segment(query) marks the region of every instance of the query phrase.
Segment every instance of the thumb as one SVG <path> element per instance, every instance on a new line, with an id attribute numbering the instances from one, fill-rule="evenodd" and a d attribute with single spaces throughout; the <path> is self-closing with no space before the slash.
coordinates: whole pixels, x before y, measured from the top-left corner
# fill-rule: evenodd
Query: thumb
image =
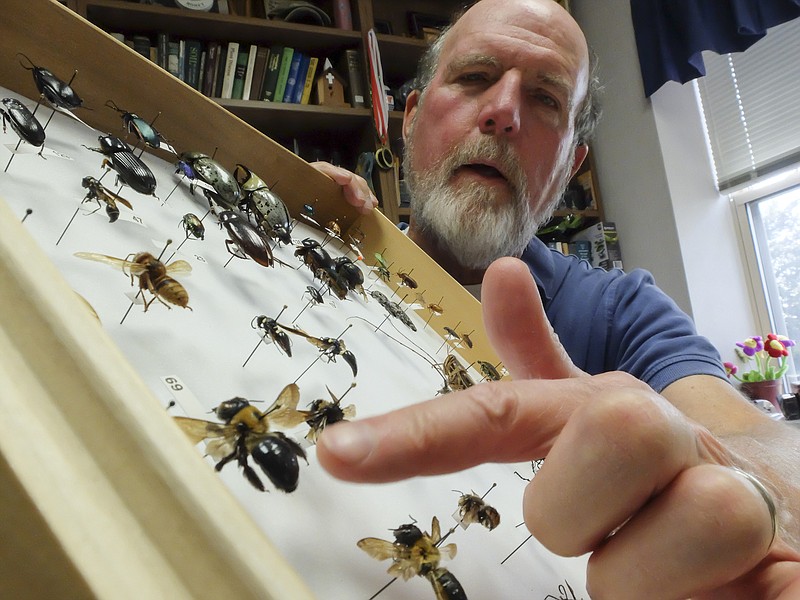
<path id="1" fill-rule="evenodd" d="M 581 376 L 586 374 L 573 364 L 547 319 L 536 284 L 524 262 L 514 258 L 501 258 L 490 265 L 484 276 L 481 292 L 484 322 L 489 340 L 513 378 L 518 380 L 527 379 L 558 379 Z"/>

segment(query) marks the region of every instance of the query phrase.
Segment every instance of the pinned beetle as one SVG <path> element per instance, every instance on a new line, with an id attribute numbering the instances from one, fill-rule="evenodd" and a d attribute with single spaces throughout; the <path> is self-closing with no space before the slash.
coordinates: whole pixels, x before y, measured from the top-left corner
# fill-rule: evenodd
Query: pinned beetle
<path id="1" fill-rule="evenodd" d="M 215 204 L 229 210 L 237 210 L 243 198 L 242 190 L 233 175 L 214 159 L 200 152 L 191 151 L 180 154 L 176 172 L 181 172 L 191 180 L 190 190 L 193 194 L 194 187 L 200 187 L 210 204 Z"/>
<path id="2" fill-rule="evenodd" d="M 242 203 L 244 210 L 255 217 L 257 224 L 262 227 L 269 236 L 285 244 L 291 244 L 292 219 L 284 202 L 261 178 L 244 165 L 238 163 L 233 175 L 241 187 L 245 198 Z"/>
<path id="3" fill-rule="evenodd" d="M 42 147 L 46 138 L 44 129 L 31 111 L 21 102 L 14 98 L 3 98 L 0 110 L 2 115 L 3 131 L 6 132 L 6 123 L 10 124 L 15 133 L 24 141 L 36 147 Z"/>
<path id="4" fill-rule="evenodd" d="M 119 138 L 111 135 L 99 136 L 100 148 L 87 148 L 93 151 L 101 153 L 106 157 L 103 161 L 103 166 L 112 168 L 117 174 L 117 183 L 121 182 L 129 186 L 138 192 L 147 195 L 155 195 L 156 181 L 154 174 L 142 160 L 134 154 L 130 146 Z"/>
<path id="5" fill-rule="evenodd" d="M 231 245 L 235 244 L 242 252 L 264 267 L 272 267 L 275 260 L 269 245 L 269 240 L 243 216 L 233 211 L 222 211 L 219 215 L 219 221 L 226 229 L 230 238 L 226 242 L 226 248 L 235 256 L 240 256 L 231 250 Z"/>
<path id="6" fill-rule="evenodd" d="M 20 61 L 22 67 L 32 72 L 35 84 L 38 90 L 49 104 L 55 108 L 59 108 L 69 110 L 73 110 L 82 106 L 83 101 L 69 84 L 60 79 L 47 69 L 36 66 L 31 59 L 19 52 L 18 55 L 24 57 L 31 66 L 27 67 Z"/>
<path id="7" fill-rule="evenodd" d="M 205 231 L 205 227 L 199 217 L 192 213 L 186 213 L 182 218 L 181 222 L 187 237 L 202 240 L 204 239 Z"/>
<path id="8" fill-rule="evenodd" d="M 127 111 L 118 107 L 112 100 L 108 100 L 105 105 L 119 113 L 122 119 L 124 128 L 130 133 L 133 133 L 138 140 L 153 148 L 163 148 L 174 153 L 174 149 L 170 146 L 159 132 L 155 128 L 152 123 L 149 123 L 136 114 Z"/>

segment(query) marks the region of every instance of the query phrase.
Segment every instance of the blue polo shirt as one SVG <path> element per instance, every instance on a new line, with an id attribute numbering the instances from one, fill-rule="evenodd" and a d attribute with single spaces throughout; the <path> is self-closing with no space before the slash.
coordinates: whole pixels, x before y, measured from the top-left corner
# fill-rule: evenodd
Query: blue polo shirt
<path id="1" fill-rule="evenodd" d="M 619 370 L 631 374 L 660 392 L 671 383 L 686 376 L 702 374 L 726 378 L 720 357 L 714 346 L 705 338 L 697 334 L 693 322 L 668 296 L 657 287 L 651 274 L 639 269 L 626 273 L 620 270 L 607 271 L 593 267 L 586 261 L 549 249 L 540 239 L 533 238 L 521 258 L 528 266 L 537 284 L 549 320 L 567 352 L 577 366 L 590 374 Z"/>

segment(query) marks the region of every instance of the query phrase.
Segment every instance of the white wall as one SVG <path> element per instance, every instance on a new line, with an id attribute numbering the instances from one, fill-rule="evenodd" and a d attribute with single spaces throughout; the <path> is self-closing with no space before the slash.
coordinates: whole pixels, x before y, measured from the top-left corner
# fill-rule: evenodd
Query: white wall
<path id="1" fill-rule="evenodd" d="M 603 99 L 604 114 L 593 145 L 602 197 L 607 219 L 616 222 L 620 232 L 625 269 L 644 268 L 652 272 L 660 286 L 695 320 L 698 330 L 715 344 L 725 359 L 732 358 L 733 342 L 755 334 L 754 319 L 731 212 L 727 202 L 715 191 L 696 100 L 691 85 L 668 84 L 648 100 L 644 96 L 628 0 L 571 0 L 571 7 L 590 44 L 599 57 L 599 76 L 605 88 Z"/>

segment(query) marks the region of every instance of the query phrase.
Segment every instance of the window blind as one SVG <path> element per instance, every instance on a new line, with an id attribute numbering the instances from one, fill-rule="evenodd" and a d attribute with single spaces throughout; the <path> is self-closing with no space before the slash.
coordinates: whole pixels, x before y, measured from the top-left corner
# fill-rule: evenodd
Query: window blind
<path id="1" fill-rule="evenodd" d="M 719 189 L 724 190 L 769 174 L 790 164 L 800 163 L 800 19 L 796 19 L 770 29 L 769 34 L 745 52 L 721 55 L 710 52 L 703 53 L 707 74 L 698 83 L 714 162 Z"/>

